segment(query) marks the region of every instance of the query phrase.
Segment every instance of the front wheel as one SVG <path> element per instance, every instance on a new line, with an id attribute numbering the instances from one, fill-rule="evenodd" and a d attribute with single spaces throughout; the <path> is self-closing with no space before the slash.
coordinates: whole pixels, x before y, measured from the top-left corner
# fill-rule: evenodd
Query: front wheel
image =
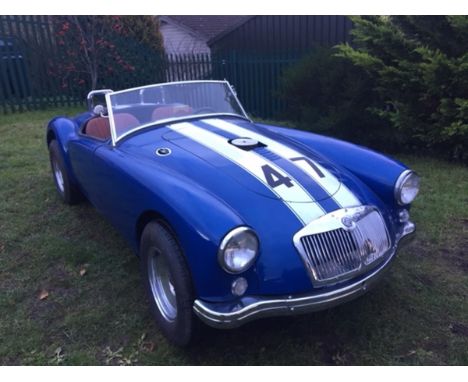
<path id="1" fill-rule="evenodd" d="M 141 237 L 140 254 L 140 261 L 143 280 L 150 302 L 150 307 L 156 322 L 167 339 L 178 346 L 186 346 L 191 340 L 194 324 L 194 317 L 192 309 L 194 297 L 190 274 L 183 255 L 176 240 L 172 234 L 164 225 L 157 221 L 152 221 L 146 225 Z"/>

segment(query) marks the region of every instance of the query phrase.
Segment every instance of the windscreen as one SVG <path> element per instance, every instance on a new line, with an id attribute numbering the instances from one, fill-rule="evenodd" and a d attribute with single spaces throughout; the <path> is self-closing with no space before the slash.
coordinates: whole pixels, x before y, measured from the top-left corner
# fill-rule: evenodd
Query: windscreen
<path id="1" fill-rule="evenodd" d="M 197 116 L 208 115 L 230 114 L 246 117 L 244 112 L 228 83 L 226 82 L 202 81 L 198 82 L 185 82 L 164 84 L 131 89 L 110 94 L 109 117 L 112 118 L 116 141 L 130 132 L 143 127 L 163 122 L 170 123 L 174 121 Z"/>

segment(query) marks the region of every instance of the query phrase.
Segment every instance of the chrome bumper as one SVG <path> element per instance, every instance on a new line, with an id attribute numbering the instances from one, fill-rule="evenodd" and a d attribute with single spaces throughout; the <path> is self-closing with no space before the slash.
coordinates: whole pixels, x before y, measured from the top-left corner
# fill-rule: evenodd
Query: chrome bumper
<path id="1" fill-rule="evenodd" d="M 414 224 L 407 223 L 386 261 L 368 274 L 340 288 L 324 292 L 323 291 L 301 296 L 288 296 L 279 298 L 269 297 L 244 297 L 233 304 L 226 303 L 218 304 L 195 300 L 193 307 L 195 314 L 206 324 L 213 327 L 227 329 L 239 327 L 250 321 L 265 317 L 291 315 L 313 312 L 327 309 L 359 297 L 364 294 L 378 283 L 394 258 L 397 251 L 401 246 L 403 238 L 406 243 L 415 231 Z"/>

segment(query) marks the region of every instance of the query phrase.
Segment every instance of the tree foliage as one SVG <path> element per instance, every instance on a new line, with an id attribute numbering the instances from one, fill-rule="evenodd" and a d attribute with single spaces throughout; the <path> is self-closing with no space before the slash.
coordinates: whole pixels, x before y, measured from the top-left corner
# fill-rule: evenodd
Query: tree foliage
<path id="1" fill-rule="evenodd" d="M 156 72 L 157 60 L 164 51 L 158 22 L 151 16 L 54 16 L 54 22 L 55 36 L 58 49 L 57 56 L 49 61 L 50 73 L 60 78 L 63 88 L 70 87 L 77 87 L 94 88 L 115 84 L 117 78 L 121 79 L 120 87 L 126 82 L 130 85 L 136 85 L 136 82 L 142 82 L 154 80 L 145 76 L 153 77 Z"/>
<path id="2" fill-rule="evenodd" d="M 347 59 L 357 67 L 365 70 L 372 80 L 379 102 L 372 102 L 372 112 L 390 122 L 396 131 L 404 136 L 404 143 L 407 149 L 420 148 L 468 160 L 468 16 L 368 16 L 366 17 L 352 17 L 354 27 L 352 31 L 353 43 L 339 46 L 338 57 Z"/>
<path id="3" fill-rule="evenodd" d="M 134 41 L 144 46 L 153 51 L 162 53 L 164 52 L 163 39 L 159 29 L 159 25 L 154 16 L 113 16 L 118 17 L 122 24 L 124 34 L 126 35 Z"/>
<path id="4" fill-rule="evenodd" d="M 281 96 L 287 105 L 287 118 L 295 120 L 301 128 L 378 148 L 390 150 L 395 148 L 396 137 L 388 139 L 391 133 L 388 123 L 368 110 L 377 106 L 377 95 L 373 88 L 373 81 L 369 74 L 361 68 L 352 64 L 349 60 L 335 56 L 336 51 L 330 48 L 316 47 L 311 53 L 297 63 L 286 70 L 281 79 Z M 389 148 L 389 141 L 393 146 Z"/>

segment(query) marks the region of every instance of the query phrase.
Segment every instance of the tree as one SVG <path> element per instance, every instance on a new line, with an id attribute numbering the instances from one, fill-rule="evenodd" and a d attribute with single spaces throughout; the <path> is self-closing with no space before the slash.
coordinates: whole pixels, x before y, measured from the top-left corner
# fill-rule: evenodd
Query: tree
<path id="1" fill-rule="evenodd" d="M 159 32 L 159 25 L 153 16 L 55 16 L 54 20 L 56 40 L 59 56 L 57 61 L 51 63 L 52 72 L 61 77 L 62 87 L 67 87 L 70 82 L 76 85 L 82 85 L 89 82 L 91 89 L 95 89 L 107 79 L 111 78 L 118 72 L 120 77 L 127 72 L 134 72 L 138 58 L 134 52 L 148 52 L 158 55 L 163 53 L 162 37 Z"/>
<path id="2" fill-rule="evenodd" d="M 404 134 L 407 148 L 416 147 L 449 154 L 453 157 L 468 159 L 468 69 L 468 16 L 368 16 L 366 17 L 352 17 L 354 27 L 352 31 L 353 43 L 339 46 L 338 56 L 348 59 L 355 65 L 367 71 L 375 83 L 375 90 L 381 102 L 379 106 L 373 107 L 373 112 L 389 121 L 393 127 Z"/>
<path id="3" fill-rule="evenodd" d="M 378 98 L 373 88 L 374 83 L 366 71 L 348 60 L 336 56 L 336 49 L 317 46 L 306 56 L 285 70 L 281 78 L 279 95 L 284 101 L 287 106 L 287 118 L 294 120 L 299 127 L 322 134 L 329 135 L 387 151 L 395 150 L 397 137 L 389 137 L 390 133 L 389 125 L 379 117 L 369 112 L 369 108 L 378 105 L 374 99 Z"/>
<path id="4" fill-rule="evenodd" d="M 122 28 L 122 33 L 137 42 L 156 52 L 164 53 L 163 39 L 159 29 L 159 24 L 153 16 L 114 16 L 121 22 Z"/>

